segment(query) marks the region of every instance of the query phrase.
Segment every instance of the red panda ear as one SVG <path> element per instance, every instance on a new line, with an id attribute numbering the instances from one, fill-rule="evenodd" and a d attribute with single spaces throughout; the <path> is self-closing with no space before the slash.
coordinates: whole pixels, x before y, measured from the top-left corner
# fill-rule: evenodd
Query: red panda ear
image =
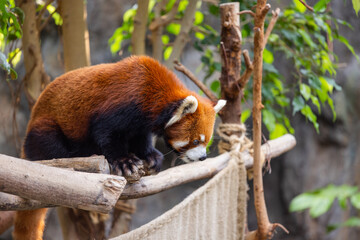
<path id="1" fill-rule="evenodd" d="M 226 104 L 226 100 L 224 100 L 220 99 L 214 107 L 215 112 L 218 113 Z"/>
<path id="2" fill-rule="evenodd" d="M 169 120 L 165 127 L 166 128 L 172 125 L 177 122 L 183 117 L 187 114 L 195 112 L 198 106 L 198 102 L 196 98 L 194 96 L 190 95 L 191 96 L 186 97 L 181 104 L 175 111 L 172 118 Z"/>

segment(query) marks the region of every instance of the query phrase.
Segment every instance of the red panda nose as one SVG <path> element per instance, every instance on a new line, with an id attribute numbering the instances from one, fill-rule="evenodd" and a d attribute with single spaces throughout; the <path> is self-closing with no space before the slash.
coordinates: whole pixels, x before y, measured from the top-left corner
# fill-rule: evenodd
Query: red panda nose
<path id="1" fill-rule="evenodd" d="M 198 159 L 201 161 L 205 160 L 207 157 L 206 153 L 205 155 L 204 155 Z"/>

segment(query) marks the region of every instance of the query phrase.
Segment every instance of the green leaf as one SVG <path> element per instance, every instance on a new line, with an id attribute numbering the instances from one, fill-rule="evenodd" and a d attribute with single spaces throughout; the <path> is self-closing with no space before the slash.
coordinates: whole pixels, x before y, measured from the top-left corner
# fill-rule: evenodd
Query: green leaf
<path id="1" fill-rule="evenodd" d="M 293 4 L 294 3 L 296 8 L 300 13 L 304 13 L 306 11 L 306 7 L 300 2 L 297 0 L 293 0 Z"/>
<path id="2" fill-rule="evenodd" d="M 181 29 L 181 25 L 176 23 L 170 23 L 166 28 L 167 31 L 172 34 L 177 35 L 179 34 Z"/>
<path id="3" fill-rule="evenodd" d="M 353 46 L 351 46 L 346 38 L 340 35 L 335 36 L 336 40 L 337 39 L 344 44 L 345 44 L 345 45 L 351 52 L 356 58 L 358 62 L 360 61 L 359 57 L 355 52 Z"/>
<path id="4" fill-rule="evenodd" d="M 313 95 L 311 95 L 311 100 L 314 105 L 317 106 L 319 114 L 321 113 L 321 110 L 320 103 L 317 97 Z"/>
<path id="5" fill-rule="evenodd" d="M 328 105 L 329 105 L 332 111 L 333 115 L 333 121 L 337 120 L 336 119 L 336 115 L 337 117 L 335 109 L 333 102 L 334 101 L 330 98 L 332 97 L 328 97 L 327 102 L 328 100 Z"/>
<path id="6" fill-rule="evenodd" d="M 307 105 L 305 107 L 301 109 L 301 113 L 311 122 L 313 123 L 315 130 L 316 128 L 317 133 L 319 133 L 319 124 L 317 123 L 317 119 L 316 115 L 312 112 L 311 108 Z"/>
<path id="7" fill-rule="evenodd" d="M 128 22 L 133 20 L 136 14 L 136 9 L 132 9 L 134 8 L 128 10 L 124 13 L 123 18 L 123 20 L 124 22 Z"/>
<path id="8" fill-rule="evenodd" d="M 202 23 L 204 19 L 204 17 L 203 13 L 199 12 L 201 11 L 197 11 L 196 10 L 195 15 L 194 25 L 198 25 Z"/>
<path id="9" fill-rule="evenodd" d="M 18 76 L 17 72 L 12 68 L 10 68 L 10 76 L 12 80 L 16 80 Z"/>
<path id="10" fill-rule="evenodd" d="M 271 64 L 273 63 L 274 59 L 273 53 L 268 50 L 265 48 L 263 52 L 263 58 L 265 62 Z"/>
<path id="11" fill-rule="evenodd" d="M 185 10 L 188 4 L 188 0 L 182 0 L 179 4 L 178 11 L 181 12 Z"/>
<path id="12" fill-rule="evenodd" d="M 220 88 L 220 81 L 216 81 L 218 80 L 214 81 L 213 81 L 210 86 L 210 89 L 214 92 L 218 92 Z"/>
<path id="13" fill-rule="evenodd" d="M 319 12 L 320 11 L 322 12 L 326 10 L 326 8 L 327 4 L 331 1 L 329 0 L 321 0 L 317 2 L 314 6 L 314 8 L 313 6 L 315 12 Z"/>
<path id="14" fill-rule="evenodd" d="M 168 44 L 170 39 L 168 35 L 162 35 L 161 40 L 162 38 L 162 42 L 164 45 Z"/>
<path id="15" fill-rule="evenodd" d="M 265 125 L 270 133 L 274 131 L 275 129 L 275 124 L 276 120 L 274 114 L 270 111 L 266 109 L 265 108 L 262 112 L 263 116 L 263 121 Z"/>
<path id="16" fill-rule="evenodd" d="M 358 217 L 352 217 L 350 218 L 342 224 L 342 226 L 353 227 L 360 227 L 360 218 Z"/>
<path id="17" fill-rule="evenodd" d="M 292 212 L 302 211 L 311 207 L 314 200 L 314 198 L 313 194 L 309 193 L 302 193 L 293 199 L 290 204 L 289 211 Z"/>
<path id="18" fill-rule="evenodd" d="M 293 109 L 293 115 L 297 112 L 304 108 L 305 107 L 305 103 L 304 99 L 300 96 L 298 96 L 294 98 L 292 103 Z"/>
<path id="19" fill-rule="evenodd" d="M 360 9 L 360 0 L 352 0 L 353 7 L 355 11 L 357 16 L 358 16 L 358 13 Z"/>
<path id="20" fill-rule="evenodd" d="M 245 123 L 245 121 L 249 118 L 251 114 L 251 110 L 249 109 L 245 109 L 247 110 L 243 110 L 241 116 L 241 122 L 244 123 Z"/>
<path id="21" fill-rule="evenodd" d="M 276 123 L 275 126 L 274 130 L 270 133 L 270 139 L 275 139 L 284 135 L 288 133 L 287 129 L 286 128 L 283 124 Z"/>
<path id="22" fill-rule="evenodd" d="M 300 86 L 300 91 L 301 95 L 305 98 L 306 101 L 310 99 L 311 95 L 311 89 L 308 85 L 301 83 Z"/>
<path id="23" fill-rule="evenodd" d="M 329 210 L 333 203 L 335 199 L 334 197 L 326 197 L 320 196 L 315 198 L 313 204 L 312 202 L 312 207 L 311 207 L 309 212 L 311 217 L 315 218 L 325 213 Z"/>
<path id="24" fill-rule="evenodd" d="M 358 193 L 356 194 L 352 196 L 351 195 L 350 201 L 351 199 L 351 204 L 356 208 L 360 210 L 360 193 Z"/>
<path id="25" fill-rule="evenodd" d="M 202 40 L 206 37 L 205 36 L 204 34 L 199 32 L 195 32 L 195 37 L 200 40 Z"/>
<path id="26" fill-rule="evenodd" d="M 167 60 L 170 56 L 172 52 L 173 48 L 172 46 L 168 46 L 168 48 L 167 46 L 164 52 L 164 60 Z"/>

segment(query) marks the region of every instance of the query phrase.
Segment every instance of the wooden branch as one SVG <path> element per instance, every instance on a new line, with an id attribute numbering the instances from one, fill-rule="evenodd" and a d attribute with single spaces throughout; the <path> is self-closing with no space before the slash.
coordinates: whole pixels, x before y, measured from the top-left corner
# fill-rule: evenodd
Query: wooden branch
<path id="1" fill-rule="evenodd" d="M 109 212 L 115 205 L 127 181 L 123 177 L 105 174 L 94 174 L 70 171 L 62 169 L 42 165 L 38 163 L 28 161 L 3 155 L 0 155 L 1 168 L 0 169 L 0 191 L 7 193 L 14 194 L 27 199 L 33 199 L 42 202 L 54 205 L 58 205 L 105 213 Z"/>
<path id="2" fill-rule="evenodd" d="M 303 0 L 299 0 L 309 11 L 314 12 L 314 9 L 305 2 Z"/>
<path id="3" fill-rule="evenodd" d="M 200 179 L 208 178 L 213 176 L 225 167 L 230 159 L 230 153 L 225 153 L 214 158 L 208 159 L 204 161 L 191 163 L 171 168 L 159 173 L 158 175 L 142 177 L 138 183 L 127 184 L 120 197 L 120 199 L 130 199 L 143 197 L 167 190 L 173 187 Z M 53 207 L 54 205 L 44 203 L 34 200 L 27 200 L 14 195 L 4 193 L 0 193 L 0 210 L 17 210 L 34 209 L 48 207 Z M 267 158 L 272 158 L 290 150 L 296 145 L 296 140 L 292 135 L 288 134 L 274 140 L 270 140 L 265 144 L 261 148 Z M 242 152 L 242 159 L 244 160 L 246 168 L 249 169 L 253 167 L 253 157 L 247 152 Z"/>
<path id="4" fill-rule="evenodd" d="M 177 13 L 180 0 L 176 0 L 171 10 L 166 14 L 162 16 L 158 17 L 155 18 L 149 26 L 149 30 L 153 31 L 160 27 L 163 27 L 168 24 L 175 19 L 175 17 Z M 162 3 L 164 3 L 164 1 L 160 1 L 162 2 L 158 3 L 159 6 L 162 6 Z M 161 7 L 159 7 L 160 9 L 158 10 L 161 10 Z"/>
<path id="5" fill-rule="evenodd" d="M 249 14 L 253 17 L 255 17 L 255 13 L 253 11 L 249 10 L 242 10 L 244 11 L 240 11 L 240 12 L 236 14 L 240 15 L 245 14 Z"/>
<path id="6" fill-rule="evenodd" d="M 179 71 L 183 73 L 193 82 L 200 88 L 208 98 L 214 102 L 217 102 L 218 100 L 218 99 L 206 85 L 204 84 L 193 75 L 190 70 L 189 70 L 183 65 L 178 61 L 176 61 L 178 60 L 174 61 L 174 68 Z"/>
<path id="7" fill-rule="evenodd" d="M 72 170 L 84 172 L 95 173 L 110 174 L 110 170 L 109 165 L 107 161 L 104 156 L 93 156 L 89 157 L 69 158 L 60 159 L 46 160 L 36 161 L 36 163 L 38 163 L 49 166 L 55 167 L 72 169 Z"/>
<path id="8" fill-rule="evenodd" d="M 172 52 L 170 56 L 166 61 L 165 64 L 168 68 L 173 69 L 173 63 L 175 60 L 179 60 L 179 59 L 188 40 L 188 36 L 193 24 L 195 14 L 197 7 L 198 2 L 200 2 L 200 0 L 193 0 L 188 2 L 188 4 L 185 10 L 185 12 L 183 17 L 181 21 L 181 27 L 180 32 L 177 36 L 174 42 L 174 44 Z"/>
<path id="9" fill-rule="evenodd" d="M 164 191 L 179 185 L 201 179 L 210 178 L 223 169 L 227 164 L 230 159 L 230 153 L 225 153 L 214 158 L 208 159 L 204 161 L 190 163 L 168 169 L 156 175 L 141 178 L 139 182 L 127 185 L 120 197 L 120 199 L 125 199 L 138 198 Z M 285 152 L 286 152 L 293 148 L 296 144 L 294 136 L 287 134 L 274 140 L 270 140 L 260 148 L 263 150 L 266 157 L 270 158 L 278 156 Z M 253 157 L 247 152 L 242 152 L 242 159 L 244 160 L 246 168 L 249 169 L 253 167 Z"/>
<path id="10" fill-rule="evenodd" d="M 57 7 L 54 12 L 51 13 L 44 21 L 39 27 L 38 25 L 38 32 L 41 32 L 43 29 L 48 23 L 52 17 L 53 15 L 54 14 L 59 11 L 59 7 Z"/>
<path id="11" fill-rule="evenodd" d="M 280 9 L 278 8 L 274 11 L 272 11 L 272 17 L 269 24 L 264 37 L 264 43 L 263 47 L 265 48 L 266 45 L 269 37 L 277 21 L 278 17 L 280 13 Z"/>
<path id="12" fill-rule="evenodd" d="M 240 78 L 238 81 L 238 85 L 239 85 L 241 89 L 244 89 L 248 82 L 253 71 L 253 64 L 250 59 L 249 54 L 247 50 L 244 50 L 243 53 L 243 55 L 245 63 L 246 68 L 244 73 Z"/>
<path id="13" fill-rule="evenodd" d="M 148 15 L 148 12 L 149 0 L 140 0 L 142 1 L 138 1 L 138 6 L 134 20 L 134 29 L 131 38 L 132 54 L 137 55 L 144 55 L 145 53 L 145 38 Z"/>
<path id="14" fill-rule="evenodd" d="M 254 34 L 254 64 L 253 87 L 253 124 L 254 170 L 253 172 L 254 176 L 254 202 L 258 224 L 258 228 L 252 236 L 256 239 L 263 240 L 272 238 L 276 227 L 281 224 L 274 223 L 276 224 L 270 223 L 266 207 L 264 194 L 262 173 L 261 152 L 262 131 L 261 126 L 262 121 L 261 118 L 261 110 L 263 109 L 262 100 L 262 94 L 261 90 L 262 84 L 263 59 L 264 35 L 264 25 L 265 17 L 270 8 L 270 4 L 266 4 L 266 0 L 257 0 L 256 10 Z"/>

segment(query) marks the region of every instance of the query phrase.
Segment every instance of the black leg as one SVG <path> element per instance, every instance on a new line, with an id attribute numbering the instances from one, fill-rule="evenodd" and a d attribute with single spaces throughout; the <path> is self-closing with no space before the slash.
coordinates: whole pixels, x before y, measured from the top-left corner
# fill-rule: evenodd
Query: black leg
<path id="1" fill-rule="evenodd" d="M 132 152 L 138 157 L 141 159 L 145 160 L 145 164 L 146 170 L 150 174 L 154 172 L 159 172 L 163 161 L 163 154 L 152 146 L 152 136 L 150 132 L 145 132 L 147 133 L 143 133 L 139 134 L 133 138 L 130 142 L 130 152 Z"/>

